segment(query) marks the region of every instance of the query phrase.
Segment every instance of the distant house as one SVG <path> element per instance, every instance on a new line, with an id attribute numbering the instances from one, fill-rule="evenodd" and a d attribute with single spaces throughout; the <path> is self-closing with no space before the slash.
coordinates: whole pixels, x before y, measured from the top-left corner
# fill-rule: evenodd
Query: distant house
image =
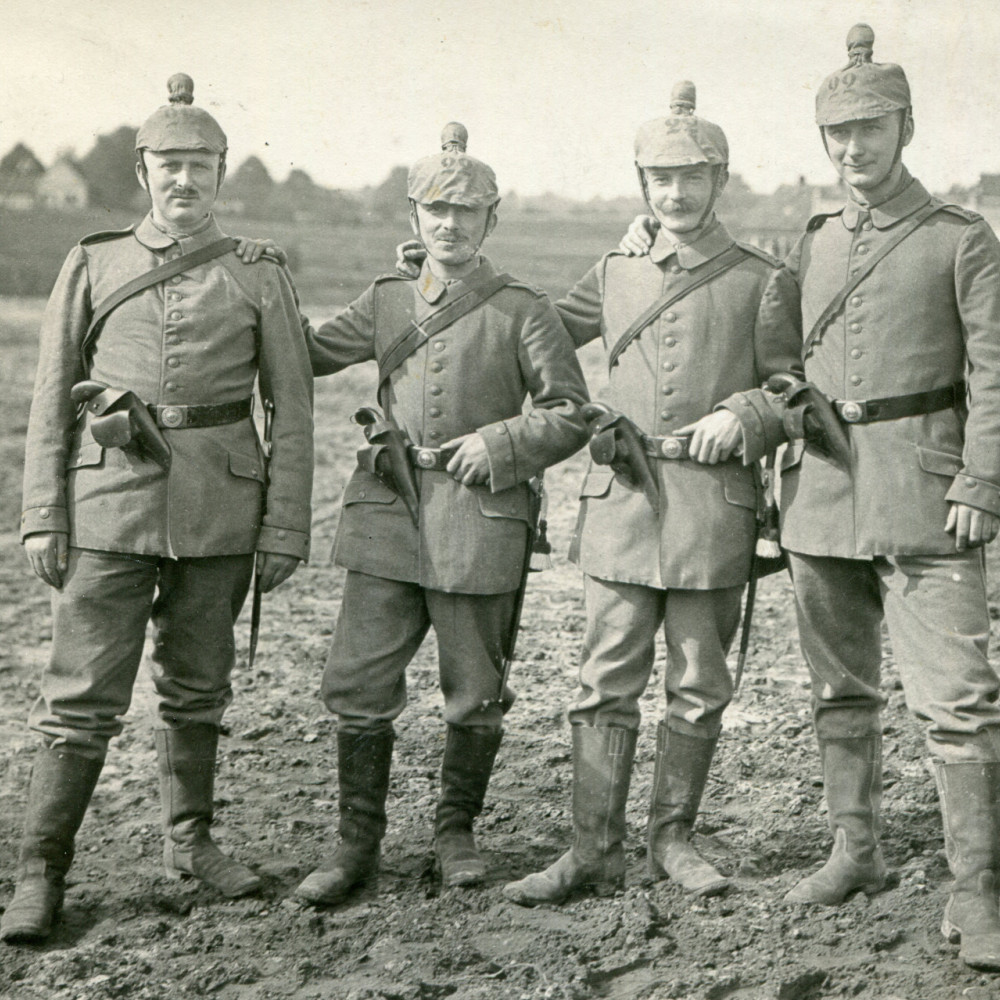
<path id="1" fill-rule="evenodd" d="M 70 210 L 86 208 L 88 204 L 88 186 L 79 169 L 69 157 L 64 156 L 57 160 L 38 181 L 36 189 L 36 200 L 49 208 L 60 210 Z"/>
<path id="2" fill-rule="evenodd" d="M 0 206 L 22 211 L 29 210 L 35 206 L 38 181 L 45 174 L 45 169 L 32 151 L 22 143 L 17 143 L 0 161 Z"/>

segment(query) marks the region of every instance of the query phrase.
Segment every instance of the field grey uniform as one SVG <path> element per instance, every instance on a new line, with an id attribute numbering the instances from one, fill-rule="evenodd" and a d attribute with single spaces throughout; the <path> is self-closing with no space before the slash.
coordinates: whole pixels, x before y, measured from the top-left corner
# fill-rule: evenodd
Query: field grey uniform
<path id="1" fill-rule="evenodd" d="M 343 600 L 323 679 L 323 699 L 338 718 L 342 845 L 332 860 L 303 883 L 297 893 L 313 902 L 332 903 L 374 871 L 382 833 L 395 720 L 406 704 L 405 669 L 432 624 L 436 633 L 447 736 L 434 843 L 446 885 L 478 881 L 485 872 L 472 844 L 472 819 L 479 813 L 501 735 L 500 673 L 529 537 L 530 478 L 576 451 L 587 438 L 579 407 L 588 397 L 572 344 L 544 293 L 510 279 L 488 297 L 416 349 L 391 374 L 380 393 L 384 409 L 411 442 L 419 497 L 418 525 L 414 525 L 402 499 L 379 477 L 359 465 L 346 488 L 334 552 L 336 562 L 348 570 Z M 497 277 L 490 261 L 480 256 L 477 269 L 462 279 L 447 283 L 435 277 L 426 261 L 418 279 L 380 278 L 338 316 L 307 334 L 314 372 L 322 376 L 360 362 L 383 359 L 398 337 Z M 440 154 L 420 160 L 409 173 L 409 197 L 416 202 L 445 202 L 474 208 L 492 206 L 499 200 L 492 170 L 451 143 Z M 466 486 L 452 478 L 436 448 L 471 431 L 480 433 L 489 454 L 489 484 Z M 529 413 L 521 412 L 526 396 L 533 402 Z"/>
<path id="2" fill-rule="evenodd" d="M 945 936 L 963 941 L 962 956 L 970 965 L 1000 969 L 1000 930 L 995 883 L 1000 865 L 1000 827 L 995 805 L 1000 795 L 1000 683 L 986 656 L 990 628 L 982 548 L 956 552 L 954 537 L 944 531 L 950 504 L 959 503 L 997 515 L 1000 505 L 1000 247 L 990 227 L 976 214 L 936 201 L 904 169 L 898 189 L 877 206 L 848 201 L 843 210 L 814 218 L 768 289 L 764 319 L 776 338 L 789 329 L 801 355 L 804 337 L 850 276 L 864 276 L 806 350 L 798 371 L 838 404 L 850 442 L 850 468 L 836 468 L 799 440 L 789 447 L 782 472 L 783 542 L 789 551 L 802 646 L 811 673 L 815 726 L 823 762 L 829 820 L 836 839 L 830 862 L 789 892 L 788 900 L 835 903 L 857 888 L 875 892 L 885 883 L 886 869 L 878 843 L 881 766 L 880 624 L 885 619 L 909 707 L 924 724 L 937 777 L 949 862 L 956 880 L 942 926 Z M 900 66 L 871 63 L 873 33 L 860 25 L 849 36 L 852 64 L 826 79 L 816 100 L 819 126 L 911 112 L 908 84 Z M 866 275 L 863 266 L 927 211 L 932 213 Z M 913 415 L 879 419 L 909 403 Z"/>
<path id="3" fill-rule="evenodd" d="M 157 266 L 214 243 L 223 235 L 210 215 L 196 232 L 175 236 L 156 228 L 150 215 L 133 230 L 87 237 L 70 253 L 56 283 L 42 322 L 38 371 L 27 436 L 22 533 L 66 532 L 70 548 L 62 587 L 52 592 L 54 646 L 29 723 L 47 740 L 34 762 L 15 898 L 4 913 L 2 936 L 9 941 L 44 938 L 61 904 L 64 876 L 73 856 L 73 841 L 113 736 L 121 732 L 142 652 L 147 621 L 153 623 L 152 667 L 161 721 L 156 733 L 166 837 L 164 859 L 169 874 L 193 873 L 230 896 L 258 889 L 260 878 L 217 850 L 208 833 L 219 724 L 232 696 L 230 677 L 235 657 L 233 627 L 252 577 L 255 550 L 306 558 L 309 543 L 312 458 L 311 376 L 291 284 L 285 272 L 268 261 L 245 267 L 231 251 L 133 295 L 107 316 L 88 365 L 81 356 L 84 337 L 96 308 L 121 286 Z M 169 469 L 95 440 L 91 412 L 79 419 L 69 390 L 86 377 L 132 392 L 155 409 L 172 456 Z M 226 137 L 210 115 L 181 101 L 156 112 L 138 132 L 137 151 L 196 150 L 225 155 Z M 275 402 L 274 447 L 268 488 L 261 450 L 249 412 L 257 375 L 263 394 Z"/>

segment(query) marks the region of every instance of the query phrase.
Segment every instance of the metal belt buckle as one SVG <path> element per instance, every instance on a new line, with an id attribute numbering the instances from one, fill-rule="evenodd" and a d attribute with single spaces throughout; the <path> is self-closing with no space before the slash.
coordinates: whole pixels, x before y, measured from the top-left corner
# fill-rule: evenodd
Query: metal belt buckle
<path id="1" fill-rule="evenodd" d="M 429 449 L 418 449 L 416 457 L 416 464 L 423 469 L 433 469 L 436 464 L 436 458 L 434 452 Z"/>
<path id="2" fill-rule="evenodd" d="M 663 440 L 661 444 L 661 451 L 665 458 L 670 459 L 676 459 L 680 458 L 683 452 L 683 443 L 678 439 L 674 437 L 670 437 Z"/>
<path id="3" fill-rule="evenodd" d="M 855 401 L 844 401 L 841 405 L 841 415 L 843 420 L 848 423 L 856 423 L 862 419 L 864 413 L 862 405 Z"/>
<path id="4" fill-rule="evenodd" d="M 183 423 L 184 419 L 184 415 L 180 408 L 173 406 L 166 406 L 160 412 L 160 421 L 165 427 L 172 428 L 180 427 Z"/>

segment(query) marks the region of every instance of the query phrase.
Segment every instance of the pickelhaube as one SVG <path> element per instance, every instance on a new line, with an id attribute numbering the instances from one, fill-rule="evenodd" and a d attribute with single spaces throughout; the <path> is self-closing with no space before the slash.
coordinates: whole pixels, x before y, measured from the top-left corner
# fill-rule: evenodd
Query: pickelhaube
<path id="1" fill-rule="evenodd" d="M 847 35 L 849 63 L 843 68 L 829 75 L 822 84 L 816 98 L 816 121 L 819 126 L 840 124 L 847 121 L 871 119 L 896 111 L 910 109 L 911 101 L 909 86 L 903 68 L 894 64 L 872 62 L 875 32 L 866 24 L 856 24 Z"/>
<path id="2" fill-rule="evenodd" d="M 671 93 L 670 116 L 645 122 L 638 130 L 635 141 L 635 162 L 638 167 L 674 167 L 700 164 L 727 165 L 729 158 L 729 147 L 723 130 L 717 125 L 694 115 L 696 100 L 696 86 L 688 80 L 676 83 Z"/>
<path id="3" fill-rule="evenodd" d="M 179 72 L 168 80 L 169 103 L 157 109 L 143 124 L 137 132 L 135 149 L 157 152 L 169 150 L 195 150 L 223 154 L 227 151 L 227 138 L 218 123 L 207 111 L 192 106 L 194 85 L 192 77 Z"/>
<path id="4" fill-rule="evenodd" d="M 411 168 L 408 175 L 408 198 L 416 202 L 427 204 L 440 201 L 475 208 L 492 206 L 500 200 L 495 173 L 488 165 L 466 153 L 468 138 L 467 129 L 459 123 L 451 122 L 446 125 L 442 133 L 442 152 L 418 160 Z"/>

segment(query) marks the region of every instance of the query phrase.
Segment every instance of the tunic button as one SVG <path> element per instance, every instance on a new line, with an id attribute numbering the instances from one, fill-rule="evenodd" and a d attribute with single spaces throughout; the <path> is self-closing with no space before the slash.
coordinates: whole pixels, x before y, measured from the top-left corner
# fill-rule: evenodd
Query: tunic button
<path id="1" fill-rule="evenodd" d="M 279 539 L 283 539 L 287 537 L 287 532 L 284 530 L 280 530 L 277 532 L 277 536 Z"/>
<path id="2" fill-rule="evenodd" d="M 670 269 L 671 273 L 676 274 L 681 273 L 682 269 L 680 265 L 676 264 L 673 264 Z"/>
<path id="3" fill-rule="evenodd" d="M 434 345 L 434 350 L 439 352 L 444 350 L 446 345 L 443 341 L 437 340 Z"/>
<path id="4" fill-rule="evenodd" d="M 440 395 L 443 390 L 439 385 L 432 385 L 429 389 L 430 394 L 436 396 Z"/>
<path id="5" fill-rule="evenodd" d="M 431 407 L 428 412 L 431 417 L 440 417 L 441 413 L 440 409 L 436 407 Z"/>
<path id="6" fill-rule="evenodd" d="M 361 499 L 365 499 L 367 495 L 366 491 L 363 490 L 359 492 L 359 498 Z"/>
<path id="7" fill-rule="evenodd" d="M 675 338 L 669 336 L 664 339 L 665 346 L 670 347 L 675 346 L 676 342 Z"/>
<path id="8" fill-rule="evenodd" d="M 50 515 L 50 511 L 46 508 L 42 508 L 39 512 L 39 516 L 43 519 L 47 519 Z"/>
<path id="9" fill-rule="evenodd" d="M 169 319 L 176 321 L 182 319 L 182 313 L 176 310 L 169 313 Z"/>
<path id="10" fill-rule="evenodd" d="M 442 436 L 440 431 L 435 430 L 431 430 L 428 435 L 430 439 L 437 440 Z"/>
<path id="11" fill-rule="evenodd" d="M 660 418 L 665 421 L 672 420 L 673 414 L 665 410 L 660 412 Z"/>
<path id="12" fill-rule="evenodd" d="M 673 312 L 667 312 L 664 316 L 665 321 L 671 323 L 675 322 L 677 318 L 676 314 Z"/>
<path id="13" fill-rule="evenodd" d="M 855 348 L 850 351 L 850 355 L 853 359 L 857 359 L 861 358 L 863 352 L 859 349 Z"/>
<path id="14" fill-rule="evenodd" d="M 969 488 L 973 488 L 977 485 L 977 481 L 972 478 L 965 478 L 965 485 Z"/>
<path id="15" fill-rule="evenodd" d="M 172 382 L 167 382 L 165 385 L 166 390 L 170 391 L 174 391 L 177 387 L 176 383 Z"/>
<path id="16" fill-rule="evenodd" d="M 443 365 L 439 362 L 434 361 L 430 366 L 432 372 L 438 373 L 442 371 Z"/>
<path id="17" fill-rule="evenodd" d="M 862 255 L 867 253 L 868 249 L 867 245 L 861 244 L 856 249 L 857 253 Z"/>
<path id="18" fill-rule="evenodd" d="M 175 357 L 171 357 L 167 359 L 167 365 L 172 368 L 177 368 L 180 364 L 180 360 Z"/>
<path id="19" fill-rule="evenodd" d="M 507 429 L 506 425 L 501 423 L 497 425 L 496 430 L 497 434 L 507 434 Z"/>
<path id="20" fill-rule="evenodd" d="M 850 305 L 855 306 L 859 306 L 862 304 L 863 300 L 861 296 L 855 295 L 850 300 Z"/>
<path id="21" fill-rule="evenodd" d="M 872 229 L 872 225 L 871 221 L 865 221 L 862 225 L 862 229 L 867 231 Z"/>
<path id="22" fill-rule="evenodd" d="M 862 328 L 860 323 L 856 321 L 849 323 L 849 327 L 850 332 L 855 333 L 859 333 Z"/>
<path id="23" fill-rule="evenodd" d="M 862 377 L 857 375 L 851 375 L 850 380 L 851 384 L 855 385 L 859 385 L 862 381 Z"/>
<path id="24" fill-rule="evenodd" d="M 671 362 L 665 362 L 662 366 L 663 370 L 668 371 L 673 371 L 675 368 L 675 364 Z"/>
<path id="25" fill-rule="evenodd" d="M 181 283 L 183 277 L 179 275 L 176 275 L 170 279 L 171 283 L 175 285 Z"/>
<path id="26" fill-rule="evenodd" d="M 668 396 L 674 393 L 674 388 L 670 386 L 664 386 L 661 390 L 662 394 Z"/>
<path id="27" fill-rule="evenodd" d="M 174 302 L 179 301 L 182 297 L 179 292 L 171 291 L 168 295 L 169 301 Z"/>

